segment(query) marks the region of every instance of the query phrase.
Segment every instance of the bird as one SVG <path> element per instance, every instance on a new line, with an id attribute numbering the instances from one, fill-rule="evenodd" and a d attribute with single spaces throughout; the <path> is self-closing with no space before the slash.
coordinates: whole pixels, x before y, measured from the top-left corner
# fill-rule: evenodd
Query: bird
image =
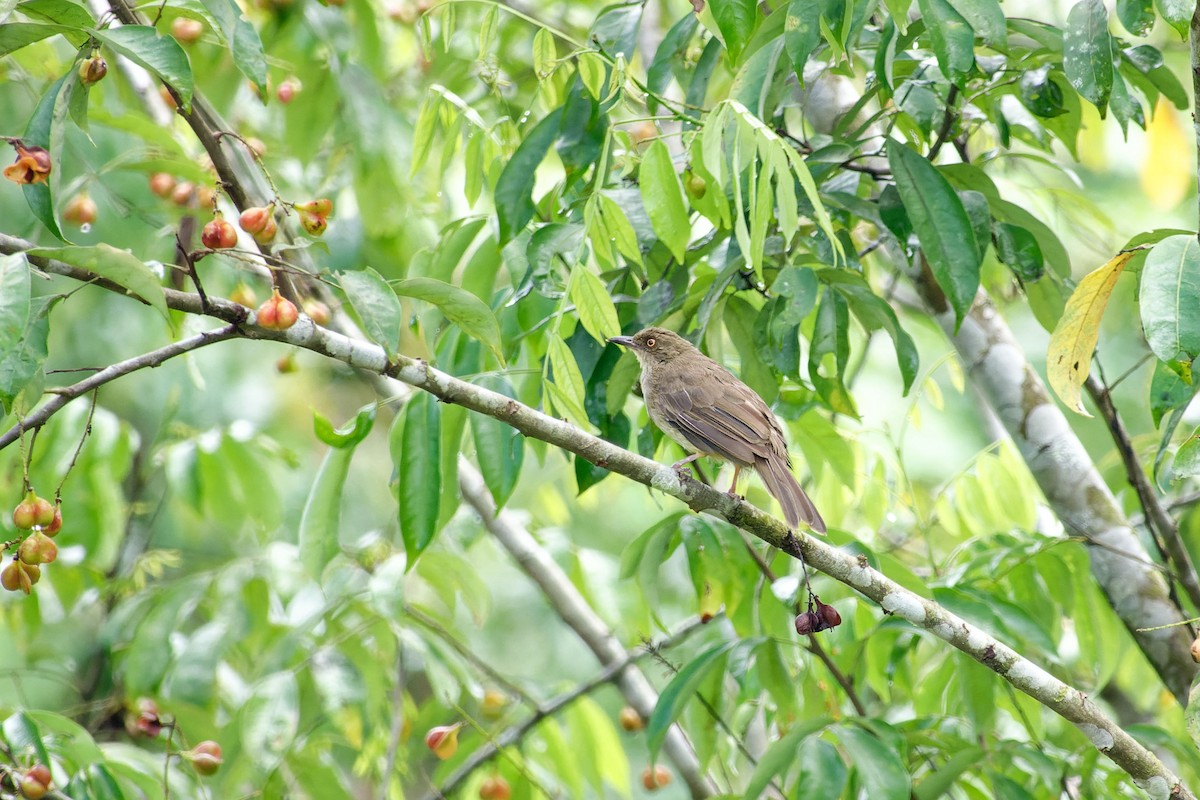
<path id="1" fill-rule="evenodd" d="M 791 471 L 791 462 L 783 432 L 773 413 L 757 393 L 720 364 L 705 355 L 683 337 L 662 327 L 648 327 L 632 336 L 613 336 L 607 341 L 630 349 L 640 361 L 642 394 L 650 419 L 669 437 L 691 454 L 672 465 L 678 471 L 702 456 L 711 456 L 734 464 L 733 483 L 728 493 L 735 496 L 741 470 L 752 469 L 758 473 L 769 492 L 779 501 L 789 528 L 796 529 L 801 521 L 816 533 L 826 533 L 826 523 Z"/>

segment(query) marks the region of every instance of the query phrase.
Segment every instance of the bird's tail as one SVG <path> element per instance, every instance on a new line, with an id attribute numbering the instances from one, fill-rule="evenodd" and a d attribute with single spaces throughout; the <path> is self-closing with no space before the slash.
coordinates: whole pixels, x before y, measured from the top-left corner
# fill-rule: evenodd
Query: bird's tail
<path id="1" fill-rule="evenodd" d="M 791 528 L 796 528 L 799 522 L 803 521 L 816 533 L 825 534 L 826 526 L 815 506 L 803 490 L 788 467 L 785 459 L 777 457 L 767 458 L 756 458 L 755 467 L 770 494 L 778 500 L 782 507 L 786 521 Z"/>

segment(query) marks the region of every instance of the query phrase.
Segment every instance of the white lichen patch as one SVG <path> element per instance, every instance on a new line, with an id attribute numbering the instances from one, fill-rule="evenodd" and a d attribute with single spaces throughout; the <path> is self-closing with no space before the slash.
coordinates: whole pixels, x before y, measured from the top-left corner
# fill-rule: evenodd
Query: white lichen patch
<path id="1" fill-rule="evenodd" d="M 656 472 L 652 477 L 650 485 L 653 488 L 669 494 L 678 494 L 681 490 L 681 484 L 677 476 L 672 471 L 666 470 Z"/>
<path id="2" fill-rule="evenodd" d="M 945 621 L 939 621 L 930 626 L 928 629 L 937 636 L 942 639 L 948 641 L 953 641 L 956 634 L 956 627 Z"/>
<path id="3" fill-rule="evenodd" d="M 1096 747 L 1102 751 L 1106 751 L 1112 748 L 1114 744 L 1114 738 L 1110 732 L 1098 726 L 1088 723 L 1079 723 L 1078 727 L 1091 742 Z"/>
<path id="4" fill-rule="evenodd" d="M 913 596 L 897 592 L 888 593 L 880 602 L 882 608 L 890 613 L 896 614 L 917 625 L 924 625 L 926 613 L 923 605 L 919 599 Z"/>
<path id="5" fill-rule="evenodd" d="M 857 565 L 851 568 L 847 576 L 847 581 L 852 585 L 860 589 L 865 588 L 870 586 L 872 582 L 872 572 L 870 568 L 862 565 Z"/>
<path id="6" fill-rule="evenodd" d="M 1053 696 L 1060 686 L 1060 682 L 1044 670 L 1028 661 L 1018 660 L 1008 668 L 1007 675 L 1013 683 L 1039 696 Z"/>
<path id="7" fill-rule="evenodd" d="M 1154 776 L 1147 779 L 1135 780 L 1135 783 L 1153 800 L 1165 800 L 1169 798 L 1171 789 L 1170 784 L 1166 779 L 1160 776 Z"/>
<path id="8" fill-rule="evenodd" d="M 973 628 L 968 630 L 967 643 L 968 649 L 972 652 L 977 652 L 982 651 L 990 645 L 994 645 L 994 640 L 984 632 L 978 629 Z"/>

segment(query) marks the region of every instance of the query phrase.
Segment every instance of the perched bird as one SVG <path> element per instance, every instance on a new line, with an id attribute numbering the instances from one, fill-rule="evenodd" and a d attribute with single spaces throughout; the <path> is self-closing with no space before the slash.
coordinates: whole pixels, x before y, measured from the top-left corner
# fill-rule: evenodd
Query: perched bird
<path id="1" fill-rule="evenodd" d="M 769 492 L 781 503 L 788 526 L 794 528 L 802 521 L 819 534 L 827 531 L 823 519 L 794 477 L 783 433 L 773 413 L 756 392 L 675 332 L 651 326 L 632 336 L 612 337 L 608 341 L 631 349 L 640 361 L 642 392 L 649 416 L 662 431 L 692 454 L 672 465 L 676 470 L 705 455 L 731 462 L 735 468 L 730 494 L 735 494 L 740 471 L 751 467 L 758 472 Z"/>

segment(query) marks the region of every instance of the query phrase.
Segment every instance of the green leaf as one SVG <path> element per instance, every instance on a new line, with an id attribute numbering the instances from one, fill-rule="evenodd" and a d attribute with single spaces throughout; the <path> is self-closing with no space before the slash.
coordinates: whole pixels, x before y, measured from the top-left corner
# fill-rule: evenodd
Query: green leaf
<path id="1" fill-rule="evenodd" d="M 31 286 L 29 265 L 25 253 L 19 252 L 9 255 L 0 255 L 0 353 L 8 353 L 20 343 L 25 333 L 30 318 L 31 306 Z"/>
<path id="2" fill-rule="evenodd" d="M 847 767 L 841 755 L 833 745 L 822 739 L 811 739 L 799 754 L 800 772 L 796 785 L 805 787 L 805 792 L 811 792 L 812 797 L 843 797 L 849 776 Z"/>
<path id="3" fill-rule="evenodd" d="M 646 742 L 652 756 L 657 756 L 669 729 L 695 694 L 701 683 L 735 646 L 746 645 L 753 640 L 723 642 L 706 650 L 683 667 L 672 679 L 659 696 L 658 702 L 646 726 Z"/>
<path id="4" fill-rule="evenodd" d="M 399 345 L 401 326 L 401 306 L 396 294 L 381 275 L 372 268 L 368 267 L 359 271 L 349 271 L 338 273 L 338 281 L 349 302 L 362 323 L 367 336 L 382 346 L 390 360 L 396 357 Z"/>
<path id="5" fill-rule="evenodd" d="M 91 35 L 120 54 L 143 67 L 167 83 L 178 93 L 184 109 L 190 110 L 194 84 L 190 63 L 184 50 L 172 36 L 160 36 L 152 26 L 126 25 L 118 28 L 96 29 L 90 31 Z"/>
<path id="6" fill-rule="evenodd" d="M 612 197 L 604 193 L 593 194 L 595 206 L 608 237 L 614 238 L 617 249 L 625 259 L 635 264 L 642 264 L 640 248 L 635 231 L 624 209 Z M 594 246 L 600 246 L 593 240 Z M 589 236 L 593 233 L 589 228 Z"/>
<path id="7" fill-rule="evenodd" d="M 30 715 L 23 712 L 16 712 L 4 720 L 0 728 L 11 752 L 20 753 L 31 751 L 36 757 L 36 761 L 47 766 L 52 763 L 43 741 L 43 737 L 38 727 Z"/>
<path id="8" fill-rule="evenodd" d="M 783 736 L 769 745 L 766 751 L 760 758 L 743 794 L 744 800 L 756 800 L 767 795 L 767 788 L 777 776 L 784 775 L 795 765 L 797 754 L 807 752 L 815 742 L 805 742 L 814 734 L 829 724 L 830 720 L 824 717 L 795 724 Z M 839 792 L 835 794 L 812 793 L 812 797 L 830 797 L 841 796 Z M 806 792 L 813 787 L 806 786 Z"/>
<path id="9" fill-rule="evenodd" d="M 71 246 L 55 248 L 36 248 L 28 251 L 30 255 L 55 259 L 88 271 L 119 284 L 160 312 L 166 319 L 168 315 L 164 292 L 158 278 L 148 266 L 127 250 L 121 250 L 104 243 L 91 246 Z"/>
<path id="10" fill-rule="evenodd" d="M 1177 372 L 1164 362 L 1156 361 L 1149 392 L 1149 404 L 1153 423 L 1156 428 L 1160 425 L 1162 418 L 1166 413 L 1186 405 L 1196 393 L 1198 387 L 1184 381 Z"/>
<path id="11" fill-rule="evenodd" d="M 1181 38 L 1187 38 L 1190 24 L 1195 10 L 1194 4 L 1188 0 L 1155 0 L 1155 5 L 1166 22 L 1177 31 Z"/>
<path id="12" fill-rule="evenodd" d="M 1063 64 L 1068 81 L 1083 97 L 1094 104 L 1104 116 L 1113 83 L 1115 50 L 1112 37 L 1108 29 L 1108 16 L 1103 0 L 1080 0 L 1072 8 L 1068 15 L 1064 38 Z"/>
<path id="13" fill-rule="evenodd" d="M 689 44 L 699 24 L 698 16 L 689 11 L 675 23 L 663 38 L 656 51 L 647 73 L 647 84 L 653 95 L 661 95 L 666 89 L 672 76 L 672 64 L 685 56 Z M 646 102 L 651 113 L 656 113 L 658 102 L 654 96 L 649 96 Z"/>
<path id="14" fill-rule="evenodd" d="M 398 475 L 399 523 L 407 557 L 406 570 L 412 568 L 420 555 L 431 543 L 436 533 L 441 485 L 440 462 L 440 408 L 437 399 L 423 391 L 410 400 L 403 414 L 403 432 L 400 453 L 392 452 Z"/>
<path id="15" fill-rule="evenodd" d="M 931 164 L 910 148 L 892 139 L 887 146 L 888 161 L 899 193 L 922 248 L 937 281 L 945 293 L 956 317 L 956 329 L 973 303 L 980 281 L 980 258 L 971 223 L 959 197 L 944 176 Z"/>
<path id="16" fill-rule="evenodd" d="M 491 416 L 483 414 L 471 414 L 470 421 L 478 466 L 486 484 L 498 508 L 502 508 L 510 497 L 517 483 L 522 468 L 525 449 L 524 436 L 512 427 Z M 501 376 L 484 375 L 476 382 L 482 387 L 516 399 L 516 395 L 508 379 Z"/>
<path id="17" fill-rule="evenodd" d="M 1161 361 L 1192 361 L 1200 352 L 1200 316 L 1193 312 L 1200 306 L 1200 245 L 1194 235 L 1175 235 L 1162 240 L 1147 255 L 1140 278 L 1140 310 L 1143 329 L 1150 348 Z"/>
<path id="18" fill-rule="evenodd" d="M 376 408 L 374 403 L 360 411 L 348 425 L 335 430 L 325 417 L 314 413 L 314 428 L 318 438 L 331 446 L 314 479 L 301 517 L 298 534 L 298 543 L 301 561 L 310 577 L 318 578 L 328 563 L 338 553 L 342 493 L 356 447 L 369 433 L 373 425 Z"/>
<path id="19" fill-rule="evenodd" d="M 1183 480 L 1200 476 L 1200 428 L 1197 428 L 1181 445 L 1176 452 L 1170 471 L 1170 479 L 1172 483 L 1177 483 Z"/>
<path id="20" fill-rule="evenodd" d="M 494 198 L 499 227 L 500 245 L 505 245 L 519 234 L 533 217 L 536 209 L 531 196 L 533 191 L 538 168 L 559 132 L 563 112 L 561 108 L 542 119 L 524 139 L 501 174 L 496 184 Z"/>
<path id="21" fill-rule="evenodd" d="M 898 364 L 904 384 L 904 395 L 908 393 L 919 367 L 919 357 L 914 341 L 901 326 L 895 312 L 887 302 L 873 292 L 863 278 L 856 273 L 840 270 L 822 270 L 819 276 L 846 297 L 852 310 L 866 329 L 870 331 L 884 329 L 892 339 L 896 352 Z"/>
<path id="22" fill-rule="evenodd" d="M 660 138 L 651 144 L 644 155 L 639 173 L 640 188 L 645 208 L 655 232 L 678 262 L 684 262 L 691 233 L 691 227 L 684 192 L 669 151 L 665 143 Z"/>
<path id="23" fill-rule="evenodd" d="M 803 83 L 804 79 L 804 70 L 809 57 L 820 41 L 821 4 L 815 0 L 790 0 L 784 24 L 784 38 L 786 50 L 798 79 Z"/>
<path id="24" fill-rule="evenodd" d="M 37 23 L 10 23 L 0 27 L 0 57 L 6 56 L 28 45 L 73 29 L 65 26 Z"/>
<path id="25" fill-rule="evenodd" d="M 1135 36 L 1142 37 L 1148 35 L 1155 21 L 1154 4 L 1151 0 L 1116 0 L 1116 12 L 1119 20 L 1129 33 Z"/>
<path id="26" fill-rule="evenodd" d="M 262 42 L 254 25 L 248 20 L 235 0 L 202 0 L 206 9 L 219 25 L 229 45 L 231 57 L 238 70 L 257 87 L 265 97 L 267 90 L 267 63 Z"/>
<path id="27" fill-rule="evenodd" d="M 299 729 L 300 717 L 300 700 L 297 679 L 294 671 L 286 670 L 270 675 L 250 688 L 247 699 L 241 709 L 240 719 L 242 751 L 260 771 L 267 772 L 276 768 L 289 751 Z"/>
<path id="28" fill-rule="evenodd" d="M 997 256 L 1001 262 L 1007 265 L 1018 278 L 1025 282 L 1037 281 L 1043 276 L 1045 265 L 1040 246 L 1034 234 L 1022 227 L 1008 223 L 994 222 L 993 230 Z"/>
<path id="29" fill-rule="evenodd" d="M 557 64 L 557 50 L 553 35 L 547 28 L 539 28 L 534 37 L 533 46 L 533 64 L 535 72 L 540 82 L 546 79 L 555 71 Z"/>
<path id="30" fill-rule="evenodd" d="M 559 334 L 552 332 L 548 335 L 547 346 L 547 355 L 553 375 L 553 383 L 547 384 L 558 389 L 560 394 L 554 395 L 555 402 L 565 406 L 564 410 L 580 425 L 588 425 L 588 417 L 584 409 L 585 397 L 585 387 L 581 372 L 569 347 Z"/>
<path id="31" fill-rule="evenodd" d="M 442 313 L 469 336 L 478 340 L 490 348 L 501 364 L 505 364 L 499 325 L 491 308 L 476 296 L 466 290 L 432 278 L 410 278 L 393 282 L 395 294 L 420 300 L 436 305 Z"/>
<path id="32" fill-rule="evenodd" d="M 583 51 L 577 58 L 577 62 L 580 79 L 591 96 L 597 100 L 602 100 L 606 98 L 607 70 L 607 62 L 598 54 L 591 51 Z"/>
<path id="33" fill-rule="evenodd" d="M 583 264 L 576 264 L 571 271 L 568 287 L 568 295 L 575 306 L 581 323 L 587 332 L 603 346 L 609 338 L 620 334 L 620 325 L 616 309 L 607 289 L 600 279 Z"/>
<path id="34" fill-rule="evenodd" d="M 942 73 L 954 83 L 962 85 L 974 65 L 974 40 L 975 34 L 970 25 L 948 0 L 918 0 L 918 5 L 925 22 L 928 35 Z"/>
<path id="35" fill-rule="evenodd" d="M 735 65 L 744 47 L 749 40 L 756 24 L 758 15 L 758 6 L 755 0 L 710 0 L 709 5 L 731 59 Z"/>
<path id="36" fill-rule="evenodd" d="M 988 45 L 1003 50 L 1007 42 L 1007 20 L 998 0 L 948 0 L 955 10 L 964 18 L 976 34 Z"/>
<path id="37" fill-rule="evenodd" d="M 61 231 L 53 201 L 51 185 L 57 187 L 64 134 L 62 122 L 65 116 L 68 99 L 63 89 L 72 80 L 79 81 L 73 69 L 53 84 L 41 97 L 27 125 L 23 138 L 25 145 L 45 147 L 49 152 L 53 170 L 48 183 L 24 184 L 22 188 L 25 199 L 35 217 L 58 239 L 65 239 Z"/>
<path id="38" fill-rule="evenodd" d="M 909 800 L 911 788 L 910 777 L 898 754 L 874 734 L 856 726 L 845 725 L 837 728 L 837 735 L 848 756 L 847 760 L 854 768 L 861 780 L 864 793 L 873 800 Z"/>

